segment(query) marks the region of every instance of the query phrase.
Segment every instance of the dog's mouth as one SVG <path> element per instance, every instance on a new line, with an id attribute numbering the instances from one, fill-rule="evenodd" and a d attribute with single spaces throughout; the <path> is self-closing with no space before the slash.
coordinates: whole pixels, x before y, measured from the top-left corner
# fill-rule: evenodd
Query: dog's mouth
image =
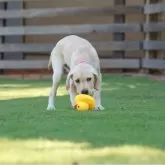
<path id="1" fill-rule="evenodd" d="M 88 94 L 86 94 L 93 97 L 94 94 L 90 93 Z"/>
<path id="2" fill-rule="evenodd" d="M 94 91 L 93 90 L 91 91 L 87 94 L 85 95 L 93 96 L 94 95 Z M 77 94 L 83 94 L 81 92 L 79 93 L 78 91 Z"/>
<path id="3" fill-rule="evenodd" d="M 93 97 L 95 90 L 94 88 L 92 91 L 88 91 L 90 92 L 86 95 L 92 96 Z"/>
<path id="4" fill-rule="evenodd" d="M 93 97 L 95 92 L 98 90 L 94 88 L 91 90 L 87 92 L 89 93 L 85 95 L 88 95 Z M 77 94 L 83 94 L 81 92 L 77 92 Z"/>
<path id="5" fill-rule="evenodd" d="M 93 96 L 95 94 L 91 93 L 89 93 L 85 95 Z M 83 94 L 81 93 L 76 93 L 79 94 Z"/>

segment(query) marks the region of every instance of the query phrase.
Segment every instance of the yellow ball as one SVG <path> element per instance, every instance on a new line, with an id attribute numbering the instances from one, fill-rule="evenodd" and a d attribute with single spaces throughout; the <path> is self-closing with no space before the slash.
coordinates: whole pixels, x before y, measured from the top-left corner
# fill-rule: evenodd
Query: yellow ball
<path id="1" fill-rule="evenodd" d="M 76 109 L 79 111 L 88 111 L 89 109 L 89 105 L 87 103 L 80 101 L 76 104 Z"/>
<path id="2" fill-rule="evenodd" d="M 91 96 L 83 94 L 80 94 L 75 97 L 75 102 L 76 104 L 80 102 L 84 102 L 88 104 L 89 108 L 87 109 L 94 109 L 96 104 L 96 103 L 95 99 Z"/>

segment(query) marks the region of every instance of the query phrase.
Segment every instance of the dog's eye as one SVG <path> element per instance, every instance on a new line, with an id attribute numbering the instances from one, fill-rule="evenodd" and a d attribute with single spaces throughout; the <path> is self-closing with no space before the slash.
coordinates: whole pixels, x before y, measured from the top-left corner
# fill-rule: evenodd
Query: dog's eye
<path id="1" fill-rule="evenodd" d="M 76 83 L 80 83 L 80 80 L 78 79 L 75 80 Z"/>
<path id="2" fill-rule="evenodd" d="M 88 76 L 87 81 L 91 81 L 91 77 L 89 77 Z"/>

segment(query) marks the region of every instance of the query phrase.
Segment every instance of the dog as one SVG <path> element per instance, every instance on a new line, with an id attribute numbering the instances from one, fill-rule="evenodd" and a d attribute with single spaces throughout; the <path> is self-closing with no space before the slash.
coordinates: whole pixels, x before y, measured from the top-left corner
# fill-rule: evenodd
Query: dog
<path id="1" fill-rule="evenodd" d="M 56 45 L 53 49 L 50 56 L 48 65 L 48 69 L 53 69 L 52 81 L 52 85 L 49 96 L 47 110 L 54 110 L 55 108 L 55 99 L 58 87 L 64 70 L 64 66 L 67 66 L 69 72 L 66 79 L 66 88 L 68 91 L 70 95 L 70 101 L 73 108 L 74 106 L 74 99 L 77 94 L 85 94 L 90 95 L 94 97 L 96 101 L 96 105 L 95 110 L 103 110 L 104 108 L 101 103 L 101 89 L 102 77 L 100 69 L 100 61 L 96 50 L 91 43 L 87 40 L 78 36 L 74 35 L 70 35 L 65 37 L 58 41 Z"/>

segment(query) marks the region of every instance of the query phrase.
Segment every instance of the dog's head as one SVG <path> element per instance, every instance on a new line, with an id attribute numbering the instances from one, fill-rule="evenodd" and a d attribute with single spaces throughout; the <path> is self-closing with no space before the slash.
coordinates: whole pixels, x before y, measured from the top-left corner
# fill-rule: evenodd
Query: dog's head
<path id="1" fill-rule="evenodd" d="M 74 68 L 74 69 L 70 71 L 67 77 L 66 84 L 67 91 L 70 87 L 73 87 L 76 91 L 77 94 L 84 94 L 93 95 L 94 91 L 95 90 L 99 90 L 100 86 L 100 81 L 99 76 L 97 72 L 92 66 L 88 65 L 81 64 L 83 65 L 79 66 L 78 66 Z"/>

